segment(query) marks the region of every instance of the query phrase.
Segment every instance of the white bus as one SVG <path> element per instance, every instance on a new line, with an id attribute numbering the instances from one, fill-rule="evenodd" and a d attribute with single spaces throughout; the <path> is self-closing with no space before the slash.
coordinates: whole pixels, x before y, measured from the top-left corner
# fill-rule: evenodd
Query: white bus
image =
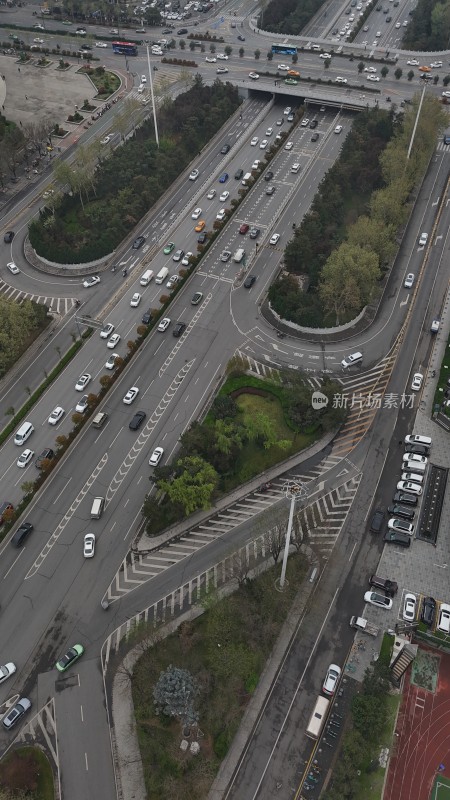
<path id="1" fill-rule="evenodd" d="M 324 697 L 320 696 L 317 699 L 306 730 L 306 735 L 316 740 L 319 738 L 325 723 L 328 711 L 330 705 L 330 701 Z"/>

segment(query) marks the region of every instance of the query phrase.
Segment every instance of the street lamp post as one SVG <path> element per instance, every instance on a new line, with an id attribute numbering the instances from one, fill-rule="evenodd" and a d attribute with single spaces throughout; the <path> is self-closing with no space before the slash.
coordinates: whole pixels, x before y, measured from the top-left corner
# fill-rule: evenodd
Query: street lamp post
<path id="1" fill-rule="evenodd" d="M 156 144 L 159 149 L 159 139 L 157 123 L 156 114 L 156 109 L 154 97 L 153 84 L 152 72 L 150 58 L 149 46 L 149 42 L 147 40 L 146 44 L 147 54 L 148 68 L 151 97 L 154 124 Z"/>
<path id="2" fill-rule="evenodd" d="M 287 563 L 289 551 L 295 504 L 298 499 L 304 499 L 307 495 L 306 489 L 302 484 L 288 483 L 285 488 L 285 495 L 288 500 L 290 500 L 290 510 L 283 557 L 282 569 L 279 583 L 280 589 L 283 589 L 285 584 L 286 576 Z"/>

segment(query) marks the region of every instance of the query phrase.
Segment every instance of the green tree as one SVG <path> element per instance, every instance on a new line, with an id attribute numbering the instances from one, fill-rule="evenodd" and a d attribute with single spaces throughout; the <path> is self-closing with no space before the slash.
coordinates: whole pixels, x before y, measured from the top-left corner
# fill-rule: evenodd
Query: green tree
<path id="1" fill-rule="evenodd" d="M 402 76 L 403 72 L 401 68 L 399 67 L 395 70 L 394 75 L 397 80 L 399 80 Z"/>
<path id="2" fill-rule="evenodd" d="M 414 72 L 413 70 L 409 70 L 407 74 L 407 78 L 409 82 L 410 81 L 414 78 Z"/>
<path id="3" fill-rule="evenodd" d="M 166 480 L 158 481 L 158 488 L 167 493 L 170 500 L 182 506 L 186 516 L 201 508 L 206 510 L 210 505 L 212 495 L 218 483 L 218 475 L 214 468 L 199 456 L 188 456 L 177 461 L 177 470 L 182 470 L 180 474 L 171 481 Z"/>
<path id="4" fill-rule="evenodd" d="M 183 39 L 182 38 L 179 42 L 179 47 L 183 52 L 186 46 L 186 41 Z M 191 50 L 193 50 L 193 47 L 191 47 Z"/>
<path id="5" fill-rule="evenodd" d="M 240 47 L 239 52 L 239 57 L 242 58 L 244 57 L 244 52 L 245 52 L 243 47 Z"/>
<path id="6" fill-rule="evenodd" d="M 379 260 L 381 266 L 391 261 L 395 254 L 396 250 L 395 234 L 396 228 L 394 224 L 387 224 L 379 222 L 376 218 L 371 218 L 362 214 L 349 230 L 348 241 L 350 244 L 358 246 L 377 253 Z"/>
<path id="7" fill-rule="evenodd" d="M 269 62 L 271 62 L 273 59 L 273 52 L 270 50 L 269 50 L 266 57 Z"/>
<path id="8" fill-rule="evenodd" d="M 233 50 L 231 46 L 230 45 L 226 45 L 224 48 L 224 50 L 225 54 L 229 56 L 232 54 L 232 50 Z"/>
<path id="9" fill-rule="evenodd" d="M 360 61 L 357 66 L 358 72 L 360 74 L 363 72 L 365 65 L 363 61 Z"/>
<path id="10" fill-rule="evenodd" d="M 450 82 L 450 75 L 447 74 L 443 79 L 443 84 L 446 88 Z M 409 76 L 409 73 L 408 74 Z"/>
<path id="11" fill-rule="evenodd" d="M 383 78 L 387 78 L 386 77 L 389 71 L 389 68 L 385 65 L 384 64 L 380 71 L 381 74 Z"/>
<path id="12" fill-rule="evenodd" d="M 216 50 L 216 45 L 213 43 L 211 43 L 210 46 L 210 50 L 211 54 L 215 54 Z"/>
<path id="13" fill-rule="evenodd" d="M 254 56 L 256 60 L 259 60 L 261 53 L 262 52 L 258 49 L 257 48 L 254 52 Z"/>
<path id="14" fill-rule="evenodd" d="M 243 425 L 247 438 L 251 441 L 256 441 L 262 444 L 265 450 L 275 445 L 283 448 L 287 447 L 285 440 L 278 440 L 273 420 L 268 416 L 260 411 L 254 414 L 244 414 Z"/>
<path id="15" fill-rule="evenodd" d="M 336 325 L 340 325 L 340 319 L 344 316 L 357 313 L 372 298 L 376 283 L 380 276 L 379 260 L 377 255 L 362 248 L 345 242 L 331 254 L 323 268 L 321 284 L 319 289 L 321 299 L 326 310 L 334 313 Z"/>

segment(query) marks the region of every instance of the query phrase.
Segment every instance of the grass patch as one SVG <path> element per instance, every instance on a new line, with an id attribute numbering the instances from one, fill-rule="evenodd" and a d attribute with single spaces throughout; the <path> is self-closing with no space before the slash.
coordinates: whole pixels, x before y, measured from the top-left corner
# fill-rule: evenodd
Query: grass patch
<path id="1" fill-rule="evenodd" d="M 53 773 L 48 759 L 44 752 L 36 747 L 22 747 L 9 752 L 0 764 L 0 785 L 14 791 L 21 790 L 33 792 L 33 800 L 55 800 Z"/>
<path id="2" fill-rule="evenodd" d="M 450 342 L 448 341 L 440 367 L 439 375 L 434 398 L 434 405 L 440 407 L 444 400 L 444 392 L 447 387 L 447 382 L 450 377 Z M 450 409 L 444 407 L 440 410 L 448 416 Z"/>
<path id="3" fill-rule="evenodd" d="M 206 613 L 194 621 L 185 623 L 173 634 L 145 652 L 135 666 L 132 683 L 133 698 L 148 800 L 160 800 L 181 797 L 185 800 L 201 800 L 206 797 L 221 762 L 228 750 L 268 657 L 308 566 L 298 554 L 288 561 L 289 582 L 284 593 L 277 592 L 274 583 L 282 568 L 278 565 L 244 585 L 224 601 L 208 597 Z M 182 735 L 180 723 L 163 715 L 155 715 L 152 691 L 161 673 L 171 665 L 187 670 L 195 677 L 200 689 L 196 703 L 202 735 L 199 739 L 201 754 L 197 756 L 180 750 Z"/>
<path id="4" fill-rule="evenodd" d="M 379 800 L 382 796 L 382 790 L 387 770 L 379 765 L 376 770 L 361 773 L 356 792 L 354 795 L 354 800 Z M 393 733 L 398 710 L 401 700 L 401 694 L 389 695 L 386 700 L 387 714 L 386 723 L 380 737 L 378 752 L 372 752 L 373 758 L 376 758 L 382 748 L 392 748 Z"/>

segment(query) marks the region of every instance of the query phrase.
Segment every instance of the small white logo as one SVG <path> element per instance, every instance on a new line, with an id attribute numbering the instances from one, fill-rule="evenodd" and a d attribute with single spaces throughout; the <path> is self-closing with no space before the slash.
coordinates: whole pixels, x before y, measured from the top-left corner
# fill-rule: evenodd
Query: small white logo
<path id="1" fill-rule="evenodd" d="M 315 391 L 312 395 L 312 405 L 315 410 L 320 409 L 326 407 L 329 401 L 328 397 L 319 391 Z"/>

